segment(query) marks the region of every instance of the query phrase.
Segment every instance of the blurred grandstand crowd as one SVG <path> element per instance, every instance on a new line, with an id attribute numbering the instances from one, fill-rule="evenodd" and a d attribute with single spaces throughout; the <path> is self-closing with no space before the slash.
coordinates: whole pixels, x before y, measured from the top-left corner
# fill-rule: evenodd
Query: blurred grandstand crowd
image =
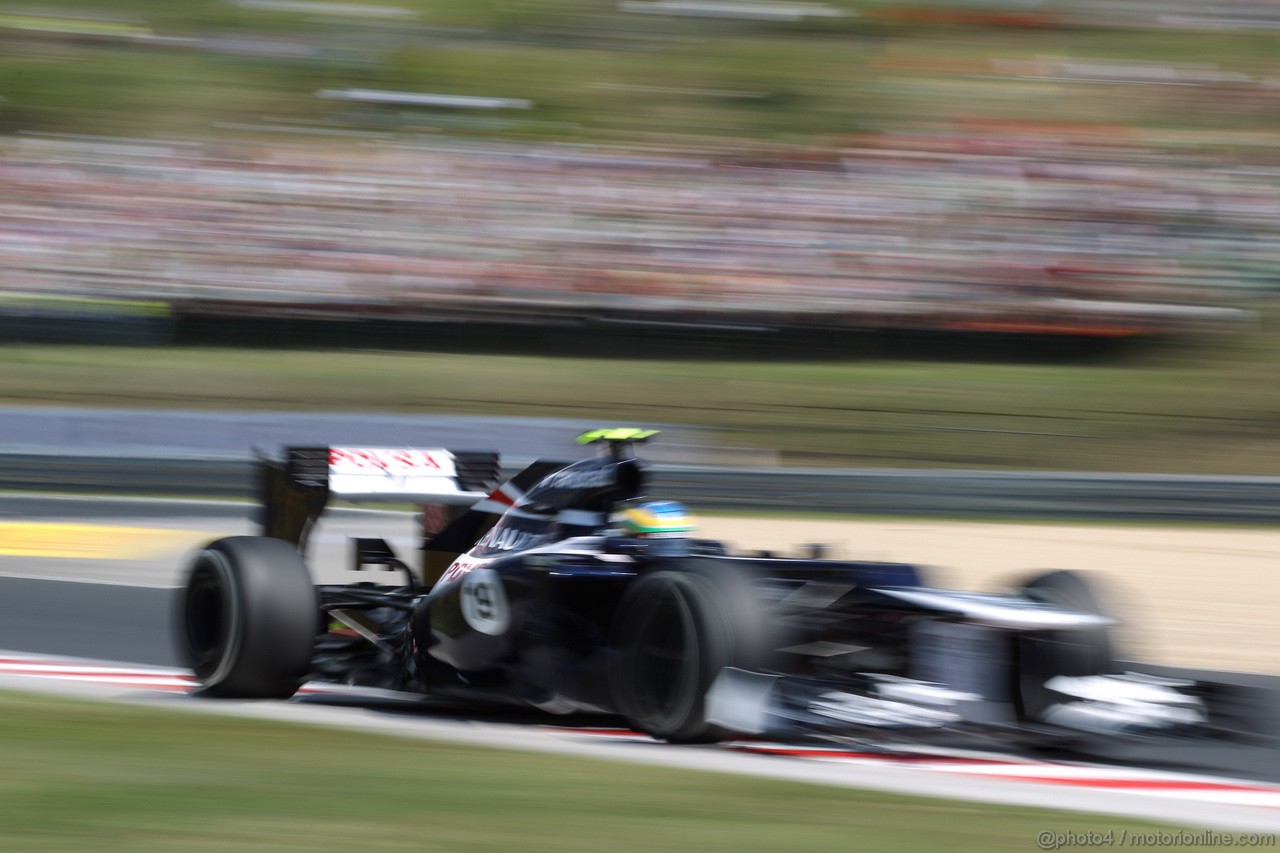
<path id="1" fill-rule="evenodd" d="M 1161 152 L 1114 128 L 995 127 L 956 133 L 867 137 L 840 149 L 807 150 L 704 146 L 685 150 L 462 141 L 321 143 L 195 143 L 26 135 L 0 139 L 0 260 L 9 294 L 151 300 L 213 312 L 370 312 L 412 317 L 647 315 L 711 322 L 739 318 L 832 324 L 1116 334 L 1237 319 L 1223 286 L 1270 285 L 1280 256 L 1280 168 L 1249 168 Z"/>
<path id="2" fill-rule="evenodd" d="M 768 0 L 633 0 L 596 6 L 560 0 L 510 6 L 510 16 L 401 4 L 323 0 L 233 0 L 184 6 L 120 2 L 92 15 L 76 4 L 0 14 L 0 34 L 12 65 L 0 156 L 0 318 L 106 300 L 128 300 L 191 315 L 623 321 L 1122 335 L 1242 324 L 1251 316 L 1232 307 L 1254 293 L 1275 293 L 1280 257 L 1280 166 L 1267 120 L 1280 102 L 1272 46 L 1237 39 L 1240 33 L 1280 31 L 1276 0 L 1133 0 L 785 3 Z M 664 57 L 692 57 L 703 43 L 747 44 L 799 58 L 821 33 L 827 65 L 802 61 L 751 86 L 751 52 L 737 64 L 686 66 L 663 86 L 639 73 L 619 84 L 611 60 L 566 67 L 524 91 L 515 64 L 450 75 L 447 58 L 518 54 L 536 43 L 548 64 L 574 46 L 653 62 L 625 68 L 661 70 Z M 569 92 L 608 92 L 610 110 L 652 98 L 635 125 L 602 124 L 590 144 L 451 138 L 449 126 L 486 130 L 485 120 L 459 114 L 478 106 L 537 113 L 532 95 L 556 101 Z M 147 133 L 147 115 L 162 116 L 212 90 L 220 96 L 192 111 L 199 142 L 74 134 L 87 119 L 128 118 L 131 106 L 153 104 L 126 132 Z M 851 130 L 785 133 L 803 111 L 752 100 L 801 90 L 807 104 L 841 116 L 867 108 L 832 95 L 870 89 L 894 110 Z M 271 72 L 300 83 L 264 103 L 308 105 L 290 119 L 258 118 L 235 98 L 248 80 L 229 57 L 244 53 L 279 60 Z M 782 127 L 756 137 L 814 140 L 786 145 L 761 142 L 722 120 L 737 110 L 777 111 Z M 517 89 L 518 99 L 471 98 L 417 88 L 443 83 Z M 24 89 L 22 64 L 66 75 L 60 87 Z M 649 127 L 665 115 L 682 115 L 722 139 Z M 1063 45 L 1054 36 L 1024 47 L 1022 33 L 1086 34 Z M 866 50 L 864 78 L 841 76 L 865 61 L 844 56 L 854 44 Z M 124 56 L 147 56 L 144 79 L 120 64 Z M 144 84 L 167 73 L 178 76 L 169 94 Z M 1235 34 L 1189 57 L 1216 29 Z M 379 81 L 400 81 L 410 92 L 365 89 Z M 439 26 L 453 13 L 470 26 Z M 114 84 L 94 88 L 93 69 Z"/>

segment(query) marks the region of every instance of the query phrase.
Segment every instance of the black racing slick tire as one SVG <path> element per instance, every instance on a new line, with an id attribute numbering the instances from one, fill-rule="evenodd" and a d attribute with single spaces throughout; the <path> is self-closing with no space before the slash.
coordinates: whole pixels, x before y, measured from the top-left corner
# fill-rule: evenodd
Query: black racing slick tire
<path id="1" fill-rule="evenodd" d="M 244 536 L 221 539 L 209 544 L 194 556 L 177 607 L 175 631 L 180 659 L 194 671 L 203 695 L 222 698 L 257 699 L 279 699 L 292 697 L 309 672 L 319 619 L 318 597 L 302 556 L 286 541 L 264 537 Z"/>
<path id="2" fill-rule="evenodd" d="M 1116 672 L 1115 655 L 1109 625 L 1071 630 L 1037 632 L 1022 636 L 1019 641 L 1019 696 L 1023 717 L 1035 720 L 1061 697 L 1043 685 L 1055 676 L 1089 676 Z M 1100 594 L 1081 574 L 1067 570 L 1055 570 L 1034 577 L 1023 584 L 1019 591 L 1027 598 L 1077 612 L 1109 616 Z"/>
<path id="3" fill-rule="evenodd" d="M 660 739 L 681 743 L 711 743 L 723 739 L 727 733 L 705 719 L 705 702 L 708 689 L 725 666 L 761 669 L 767 656 L 765 612 L 746 577 L 737 569 L 721 562 L 693 560 L 661 565 L 635 582 L 621 600 L 614 624 L 614 646 L 618 654 L 610 679 L 615 706 L 632 727 Z"/>

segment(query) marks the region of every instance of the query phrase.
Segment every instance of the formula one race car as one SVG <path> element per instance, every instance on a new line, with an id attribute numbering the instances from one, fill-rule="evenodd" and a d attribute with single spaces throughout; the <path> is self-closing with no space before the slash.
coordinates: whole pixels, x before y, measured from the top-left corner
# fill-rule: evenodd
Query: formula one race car
<path id="1" fill-rule="evenodd" d="M 1115 673 L 1109 618 L 1082 577 L 1060 570 L 1031 578 L 1014 594 L 981 594 L 928 588 L 915 565 L 736 555 L 719 542 L 695 538 L 695 522 L 678 502 L 651 500 L 644 464 L 634 452 L 654 432 L 614 428 L 584 434 L 578 442 L 600 444 L 603 454 L 570 464 L 539 460 L 499 486 L 497 453 L 307 447 L 259 463 L 263 535 L 215 540 L 194 556 L 177 609 L 177 645 L 208 696 L 285 699 L 307 680 L 363 685 L 468 701 L 514 702 L 558 713 L 581 711 L 619 714 L 634 728 L 672 742 L 710 742 L 733 734 L 854 737 L 887 730 L 1131 732 L 1174 729 L 1202 722 L 1204 709 L 1183 683 Z M 381 567 L 403 573 L 403 583 L 314 585 L 305 560 L 308 536 L 331 498 L 423 504 L 424 542 L 419 566 L 409 566 L 384 539 L 354 539 L 354 568 Z"/>

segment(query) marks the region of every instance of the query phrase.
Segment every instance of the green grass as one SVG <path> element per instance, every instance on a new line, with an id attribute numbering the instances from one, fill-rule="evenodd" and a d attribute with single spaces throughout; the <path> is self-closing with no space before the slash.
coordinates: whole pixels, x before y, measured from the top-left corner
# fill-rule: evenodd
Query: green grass
<path id="1" fill-rule="evenodd" d="M 362 123 L 378 127 L 487 126 L 494 118 L 435 114 L 389 108 L 354 119 L 353 111 L 313 97 L 316 89 L 360 87 L 527 98 L 535 109 L 496 119 L 506 133 L 612 139 L 683 134 L 795 140 L 912 125 L 924 116 L 933 121 L 984 115 L 1051 121 L 1116 122 L 1146 127 L 1276 130 L 1275 111 L 1219 98 L 1210 110 L 1189 106 L 1185 89 L 1149 86 L 1135 99 L 1131 87 L 1025 79 L 994 70 L 993 61 L 1046 58 L 1118 60 L 1145 63 L 1201 63 L 1256 78 L 1268 76 L 1278 48 L 1270 33 L 1068 29 L 1036 30 L 921 25 L 876 18 L 877 9 L 914 4 L 838 1 L 851 17 L 787 24 L 630 15 L 589 0 L 482 2 L 409 0 L 391 5 L 417 10 L 418 18 L 381 20 L 244 7 L 220 0 L 45 0 L 37 14 L 19 9 L 0 20 L 0 131 L 35 130 L 97 133 L 207 135 L 215 124 Z M 282 40 L 321 46 L 310 55 L 274 57 L 204 50 L 183 42 L 119 41 L 59 35 L 60 17 L 101 19 L 168 37 Z M 716 92 L 761 93 L 761 99 L 734 98 Z M 645 92 L 609 88 L 639 83 Z"/>
<path id="2" fill-rule="evenodd" d="M 510 752 L 274 723 L 0 692 L 0 754 L 6 771 L 0 775 L 0 850 L 188 851 L 245 850 L 345 851 L 390 849 L 496 851 L 851 850 L 1032 850 L 1038 831 L 1154 831 L 1166 828 L 1124 819 L 929 799 L 530 753 Z"/>
<path id="3" fill-rule="evenodd" d="M 785 464 L 1004 468 L 1280 475 L 1280 399 L 1273 374 L 1280 352 L 1280 333 L 1273 329 L 1248 338 L 1217 343 L 1215 347 L 1173 349 L 1105 364 L 1007 364 L 892 361 L 776 361 L 602 359 L 361 351 L 252 350 L 173 348 L 159 350 L 41 345 L 0 347 L 0 404 L 318 411 L 435 412 L 580 418 L 605 424 L 687 423 L 712 428 L 726 445 L 778 449 Z"/>

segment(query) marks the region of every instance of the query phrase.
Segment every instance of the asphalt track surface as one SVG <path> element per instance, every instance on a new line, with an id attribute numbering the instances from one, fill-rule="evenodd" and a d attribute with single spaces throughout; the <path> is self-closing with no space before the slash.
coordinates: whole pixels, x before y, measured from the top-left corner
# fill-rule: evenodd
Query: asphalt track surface
<path id="1" fill-rule="evenodd" d="M 48 690 L 140 702 L 186 711 L 197 710 L 357 728 L 500 747 L 564 753 L 928 795 L 1136 816 L 1184 825 L 1273 831 L 1280 829 L 1280 696 L 1275 679 L 1259 676 L 1215 674 L 1236 737 L 1210 741 L 1083 741 L 1070 753 L 1033 753 L 1004 749 L 940 753 L 900 744 L 890 751 L 866 750 L 810 754 L 784 745 L 768 748 L 675 748 L 614 730 L 617 721 L 553 717 L 528 712 L 480 712 L 384 695 L 309 694 L 287 702 L 212 702 L 187 696 L 172 646 L 170 615 L 185 553 L 208 538 L 253 530 L 244 504 L 11 496 L 0 496 L 0 648 L 21 654 L 0 653 L 0 687 Z M 332 545 L 354 531 L 373 536 L 404 528 L 404 515 L 355 511 L 337 515 L 319 543 Z M 105 676 L 85 684 L 86 659 L 155 667 L 158 681 L 174 684 L 167 692 L 140 687 L 136 675 Z M 11 674 L 31 668 L 31 657 L 54 654 L 78 660 L 75 667 L 43 666 L 46 678 Z M 326 580 L 345 576 L 341 548 L 332 548 L 334 558 L 319 567 Z M 41 552 L 43 537 L 51 533 L 65 537 L 51 552 Z M 108 531 L 128 528 L 114 540 Z M 51 678 L 60 671 L 80 675 Z"/>

